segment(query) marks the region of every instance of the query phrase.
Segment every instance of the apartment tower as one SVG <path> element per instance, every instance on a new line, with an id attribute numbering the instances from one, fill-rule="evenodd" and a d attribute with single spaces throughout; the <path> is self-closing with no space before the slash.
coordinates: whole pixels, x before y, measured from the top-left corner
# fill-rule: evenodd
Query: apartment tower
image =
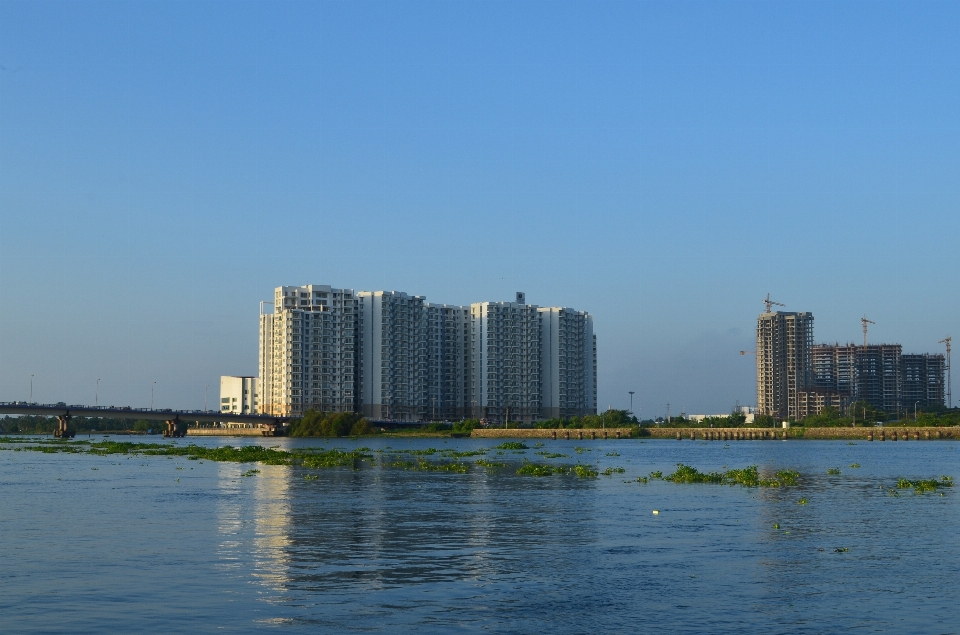
<path id="1" fill-rule="evenodd" d="M 813 337 L 813 314 L 808 312 L 785 312 L 777 311 L 764 313 L 759 316 L 757 326 L 757 405 L 759 414 L 768 415 L 782 419 L 800 417 L 800 392 L 808 385 L 811 368 L 810 355 Z"/>

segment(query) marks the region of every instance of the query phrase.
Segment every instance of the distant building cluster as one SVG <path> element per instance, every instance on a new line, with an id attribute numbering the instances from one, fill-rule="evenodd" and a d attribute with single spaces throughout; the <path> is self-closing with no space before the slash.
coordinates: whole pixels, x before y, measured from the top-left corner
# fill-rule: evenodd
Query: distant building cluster
<path id="1" fill-rule="evenodd" d="M 297 417 L 310 408 L 325 412 L 353 411 L 375 420 L 421 421 L 484 418 L 493 423 L 508 421 L 528 423 L 547 418 L 595 414 L 597 401 L 596 342 L 591 314 L 569 308 L 528 305 L 520 292 L 514 302 L 482 302 L 464 306 L 428 303 L 424 297 L 393 291 L 356 291 L 323 285 L 283 286 L 275 289 L 272 312 L 260 310 L 259 379 L 255 405 L 258 413 Z M 233 406 L 234 393 L 222 406 Z"/>
<path id="2" fill-rule="evenodd" d="M 813 314 L 808 312 L 767 311 L 759 316 L 757 326 L 757 409 L 759 413 L 783 419 L 798 419 L 821 412 L 824 408 L 833 407 L 843 412 L 850 403 L 861 400 L 888 414 L 900 414 L 931 405 L 943 405 L 945 400 L 945 357 L 941 354 L 903 354 L 901 344 L 866 344 L 862 345 L 852 344 L 813 344 Z"/>

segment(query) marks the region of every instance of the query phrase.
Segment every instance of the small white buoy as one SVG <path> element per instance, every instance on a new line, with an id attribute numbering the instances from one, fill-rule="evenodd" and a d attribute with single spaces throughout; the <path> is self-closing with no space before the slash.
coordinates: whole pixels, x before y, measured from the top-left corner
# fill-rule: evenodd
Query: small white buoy
<path id="1" fill-rule="evenodd" d="M 659 515 L 659 510 L 654 510 L 652 511 L 653 515 Z"/>

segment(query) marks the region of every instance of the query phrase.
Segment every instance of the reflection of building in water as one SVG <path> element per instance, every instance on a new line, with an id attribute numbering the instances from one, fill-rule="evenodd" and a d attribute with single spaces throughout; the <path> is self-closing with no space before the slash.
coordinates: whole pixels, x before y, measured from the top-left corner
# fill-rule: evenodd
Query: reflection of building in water
<path id="1" fill-rule="evenodd" d="M 278 590 L 285 589 L 289 579 L 289 551 L 291 528 L 289 494 L 290 468 L 285 466 L 256 465 L 260 472 L 249 477 L 242 476 L 250 468 L 250 464 L 217 463 L 221 496 L 217 500 L 218 532 L 220 536 L 218 555 L 220 567 L 228 571 L 236 571 L 238 575 L 252 575 Z"/>
<path id="2" fill-rule="evenodd" d="M 290 468 L 286 466 L 272 466 L 265 465 L 258 467 L 261 471 L 255 478 L 253 519 L 255 532 L 253 555 L 255 570 L 254 575 L 272 586 L 284 588 L 289 581 L 289 556 L 288 549 L 291 543 L 290 533 L 292 528 L 289 496 Z"/>

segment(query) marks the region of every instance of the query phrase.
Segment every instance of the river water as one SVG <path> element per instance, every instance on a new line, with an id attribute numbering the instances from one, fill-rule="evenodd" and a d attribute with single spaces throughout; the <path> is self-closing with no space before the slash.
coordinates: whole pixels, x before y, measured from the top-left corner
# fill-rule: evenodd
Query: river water
<path id="1" fill-rule="evenodd" d="M 513 469 L 442 473 L 375 467 L 310 470 L 294 467 L 192 461 L 182 458 L 0 451 L 0 631 L 7 633 L 191 633 L 275 630 L 317 633 L 605 633 L 960 633 L 960 487 L 916 496 L 910 489 L 890 494 L 898 478 L 960 477 L 960 444 L 952 441 L 891 442 L 767 441 L 702 442 L 685 440 L 545 441 L 540 449 L 529 439 L 526 454 L 487 455 L 493 461 L 541 460 L 536 450 L 570 455 L 550 462 L 624 468 L 625 472 L 596 478 L 518 476 Z M 679 461 L 707 471 L 758 465 L 762 471 L 793 468 L 803 474 L 801 486 L 776 489 L 634 480 L 655 470 L 670 473 Z M 493 448 L 497 440 L 396 439 L 330 440 L 201 438 L 166 442 L 216 445 L 258 443 L 285 448 L 314 446 L 397 450 Z"/>

